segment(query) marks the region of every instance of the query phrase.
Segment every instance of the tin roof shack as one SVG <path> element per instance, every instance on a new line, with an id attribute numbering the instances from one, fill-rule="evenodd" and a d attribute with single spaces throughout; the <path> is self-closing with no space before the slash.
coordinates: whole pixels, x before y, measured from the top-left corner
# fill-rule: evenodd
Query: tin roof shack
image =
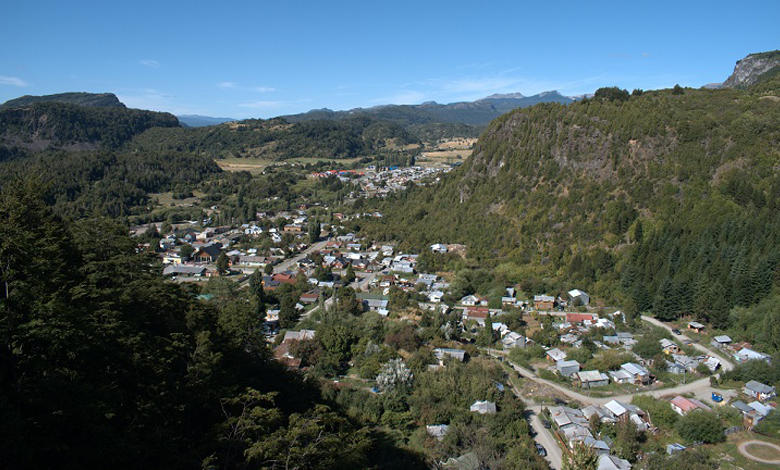
<path id="1" fill-rule="evenodd" d="M 670 401 L 671 408 L 677 413 L 682 416 L 688 414 L 689 412 L 697 410 L 712 411 L 710 407 L 704 404 L 700 400 L 686 398 L 679 395 Z"/>
<path id="2" fill-rule="evenodd" d="M 729 346 L 732 342 L 732 340 L 729 336 L 725 335 L 718 335 L 720 336 L 715 336 L 711 342 L 711 343 L 714 347 L 721 348 L 725 348 Z"/>
<path id="3" fill-rule="evenodd" d="M 772 397 L 776 397 L 776 391 L 775 387 L 771 386 L 755 381 L 748 381 L 744 387 L 743 391 L 745 394 L 755 398 L 760 401 L 764 401 Z"/>
<path id="4" fill-rule="evenodd" d="M 477 401 L 469 407 L 471 412 L 476 412 L 480 414 L 495 414 L 497 411 L 495 403 L 487 401 Z"/>
<path id="5" fill-rule="evenodd" d="M 606 374 L 596 370 L 584 371 L 578 372 L 574 375 L 573 380 L 575 384 L 583 388 L 593 388 L 607 385 L 609 382 L 609 376 Z"/>
<path id="6" fill-rule="evenodd" d="M 556 363 L 556 367 L 559 373 L 564 377 L 568 378 L 580 371 L 580 364 L 575 360 L 561 360 Z"/>

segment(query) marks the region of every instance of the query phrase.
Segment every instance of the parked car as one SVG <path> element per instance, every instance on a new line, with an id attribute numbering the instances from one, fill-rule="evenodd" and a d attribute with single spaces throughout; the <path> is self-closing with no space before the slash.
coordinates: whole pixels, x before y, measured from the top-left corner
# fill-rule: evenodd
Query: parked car
<path id="1" fill-rule="evenodd" d="M 681 335 L 681 331 L 680 330 L 675 328 L 676 329 L 672 329 L 672 332 L 676 335 Z"/>
<path id="2" fill-rule="evenodd" d="M 550 421 L 545 420 L 541 420 L 541 422 L 544 428 L 549 429 L 551 429 L 551 425 Z"/>
<path id="3" fill-rule="evenodd" d="M 535 443 L 536 448 L 537 452 L 539 455 L 544 457 L 547 456 L 547 452 L 545 448 L 541 445 L 537 443 Z"/>
<path id="4" fill-rule="evenodd" d="M 567 402 L 559 398 L 555 398 L 554 401 L 555 405 L 560 406 L 566 406 L 567 404 Z"/>

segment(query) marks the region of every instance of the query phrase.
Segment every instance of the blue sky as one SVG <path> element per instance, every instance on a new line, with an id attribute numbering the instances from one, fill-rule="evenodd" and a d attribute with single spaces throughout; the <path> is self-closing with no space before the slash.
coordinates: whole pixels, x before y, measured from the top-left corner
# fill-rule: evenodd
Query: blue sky
<path id="1" fill-rule="evenodd" d="M 696 87 L 726 79 L 737 60 L 752 52 L 780 49 L 780 1 L 657 1 L 422 1 L 225 1 L 36 1 L 4 0 L 0 45 L 0 102 L 26 94 L 38 95 L 70 91 L 113 92 L 130 107 L 235 118 L 268 117 L 319 108 L 346 109 L 384 104 L 415 104 L 430 100 L 444 103 L 476 99 L 495 93 L 518 92 L 528 95 L 554 89 L 568 95 L 589 93 L 602 86 L 651 89 L 680 85 Z"/>

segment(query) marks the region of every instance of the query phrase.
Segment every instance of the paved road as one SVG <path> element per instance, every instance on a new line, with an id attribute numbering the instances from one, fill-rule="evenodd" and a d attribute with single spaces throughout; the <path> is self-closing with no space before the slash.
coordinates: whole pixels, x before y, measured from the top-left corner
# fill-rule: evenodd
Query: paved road
<path id="1" fill-rule="evenodd" d="M 690 341 L 693 347 L 706 354 L 714 357 L 721 362 L 721 366 L 724 371 L 728 371 L 733 369 L 733 363 L 732 363 L 721 355 L 706 347 L 698 343 L 694 343 L 692 339 L 684 335 L 675 335 L 677 339 Z M 650 316 L 641 316 L 642 320 L 665 329 L 671 332 L 673 327 Z"/>
<path id="2" fill-rule="evenodd" d="M 557 441 L 550 431 L 543 426 L 540 417 L 543 406 L 536 405 L 527 407 L 530 418 L 530 424 L 535 433 L 533 437 L 535 441 L 544 447 L 547 451 L 547 455 L 545 458 L 548 462 L 553 470 L 558 470 L 562 468 L 562 451 Z"/>
<path id="3" fill-rule="evenodd" d="M 302 259 L 315 251 L 322 250 L 325 246 L 328 240 L 322 240 L 324 241 L 317 242 L 313 244 L 308 248 L 294 257 L 286 260 L 280 263 L 274 267 L 274 273 L 281 273 L 294 267 L 297 268 L 296 263 Z"/>

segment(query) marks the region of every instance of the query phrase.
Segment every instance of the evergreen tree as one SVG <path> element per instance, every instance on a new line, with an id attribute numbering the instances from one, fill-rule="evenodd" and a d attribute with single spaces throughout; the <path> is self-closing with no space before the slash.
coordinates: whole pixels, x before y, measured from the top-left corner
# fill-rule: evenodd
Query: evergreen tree
<path id="1" fill-rule="evenodd" d="M 217 259 L 216 264 L 217 271 L 221 276 L 229 272 L 229 258 L 223 250 L 219 255 Z"/>

